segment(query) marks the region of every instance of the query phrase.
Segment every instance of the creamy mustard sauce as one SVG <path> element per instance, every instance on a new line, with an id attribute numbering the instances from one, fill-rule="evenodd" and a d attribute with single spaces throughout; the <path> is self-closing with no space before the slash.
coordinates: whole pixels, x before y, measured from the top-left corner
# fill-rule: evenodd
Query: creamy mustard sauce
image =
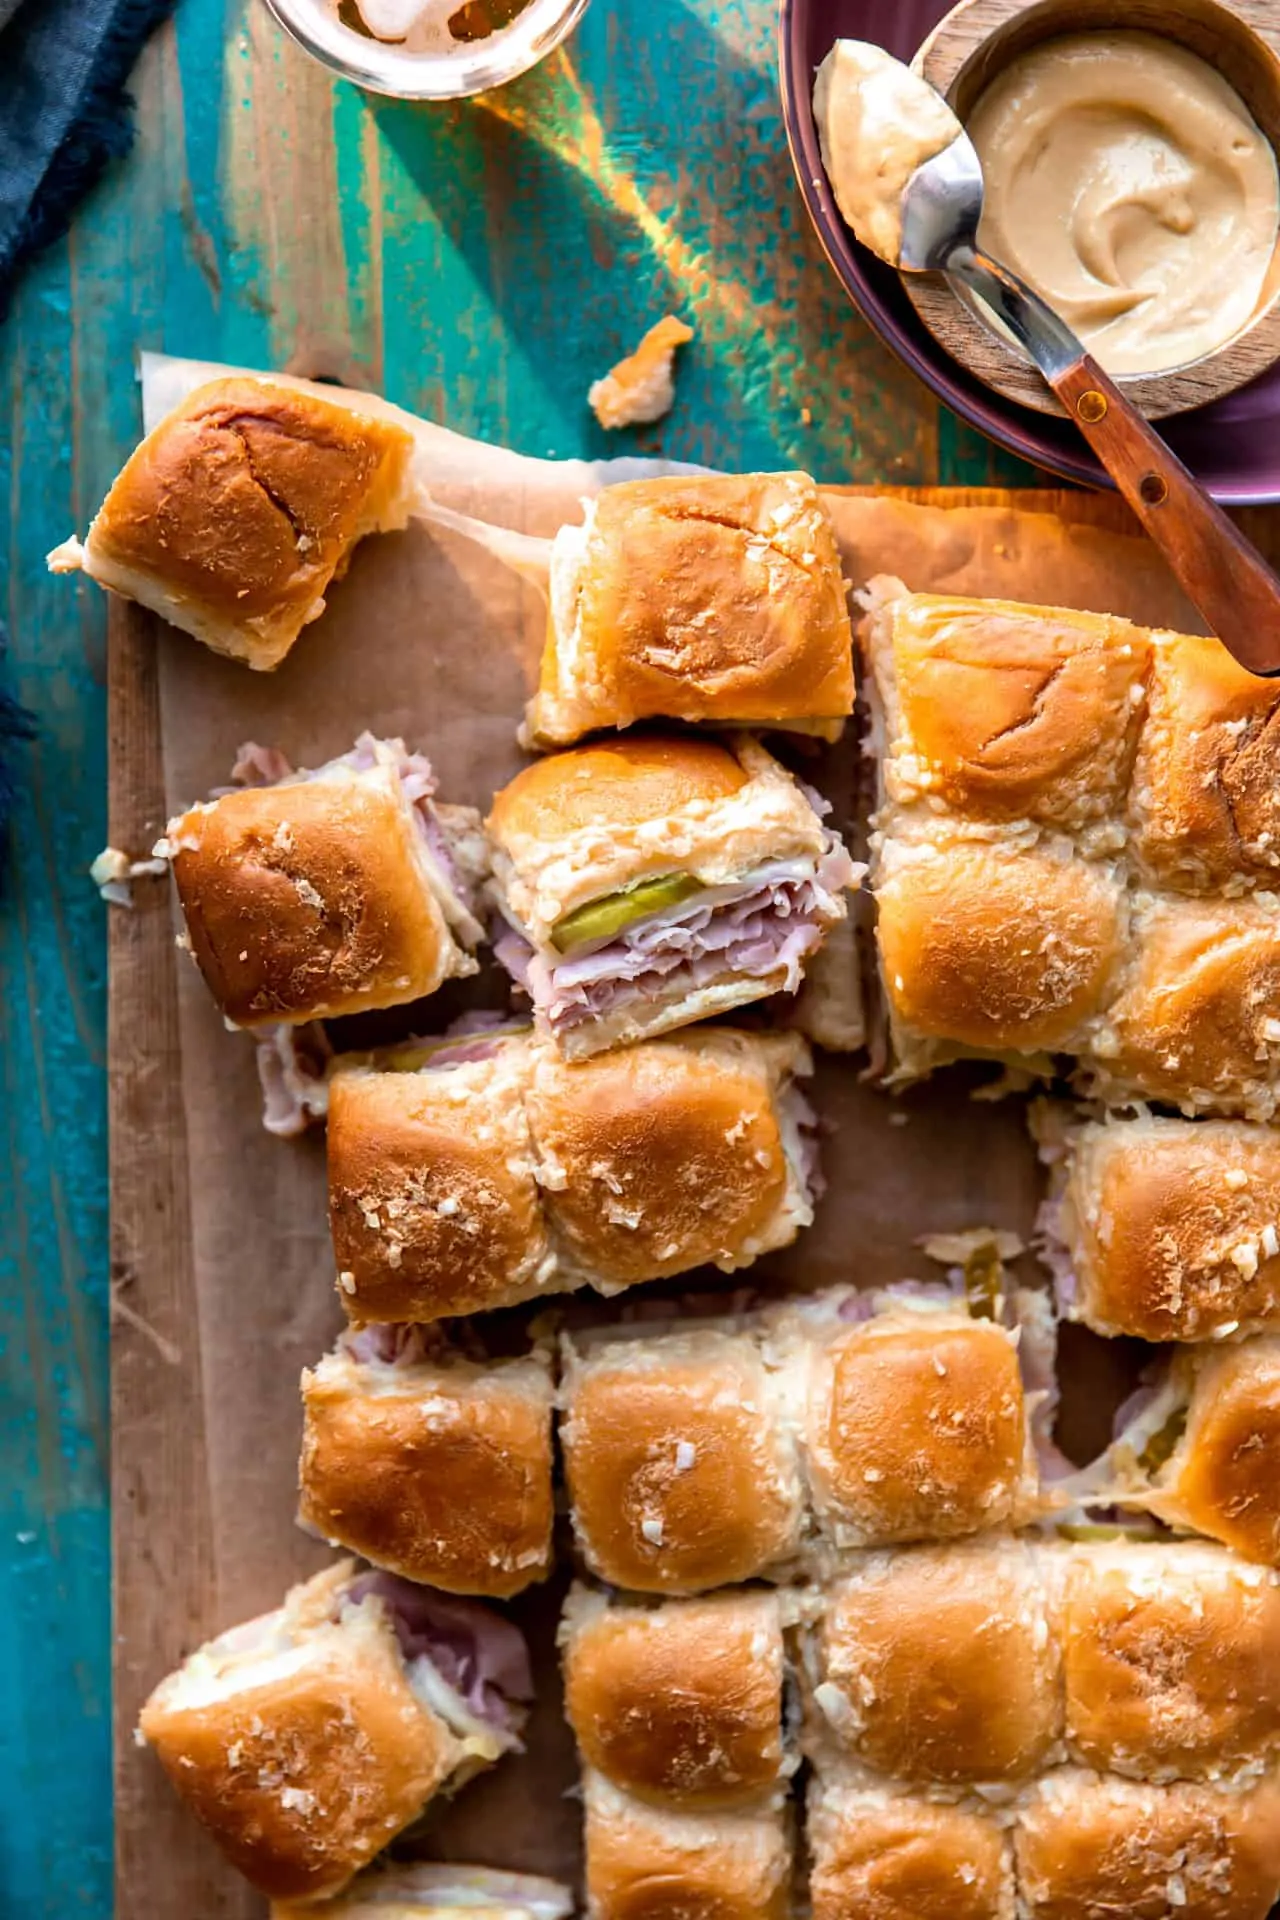
<path id="1" fill-rule="evenodd" d="M 818 69 L 812 100 L 823 160 L 839 210 L 859 240 L 891 265 L 898 262 L 902 237 L 901 195 L 914 171 L 949 145 L 961 131 L 960 123 L 932 87 L 880 47 L 864 42 L 840 39 Z"/>
<path id="2" fill-rule="evenodd" d="M 1273 258 L 1280 210 L 1275 154 L 1238 95 L 1210 65 L 1173 42 L 1136 31 L 1080 33 L 1045 42 L 1010 63 L 977 102 L 966 123 L 983 165 L 986 199 L 979 244 L 1037 288 L 1113 375 L 1161 372 L 1195 361 L 1226 343 L 1248 322 L 1258 306 Z"/>

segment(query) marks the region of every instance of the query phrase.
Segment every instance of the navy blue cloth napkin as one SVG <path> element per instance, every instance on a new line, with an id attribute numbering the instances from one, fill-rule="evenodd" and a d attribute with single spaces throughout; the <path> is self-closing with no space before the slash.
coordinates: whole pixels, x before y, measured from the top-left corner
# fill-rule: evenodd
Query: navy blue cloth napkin
<path id="1" fill-rule="evenodd" d="M 0 0 L 0 319 L 7 311 L 18 274 L 29 256 L 65 232 L 77 204 L 111 158 L 127 150 L 132 137 L 131 104 L 124 87 L 145 37 L 172 9 L 175 0 Z M 31 736 L 32 722 L 0 684 L 0 832 L 4 828 L 12 799 L 15 742 Z M 0 655 L 5 645 L 0 625 Z"/>

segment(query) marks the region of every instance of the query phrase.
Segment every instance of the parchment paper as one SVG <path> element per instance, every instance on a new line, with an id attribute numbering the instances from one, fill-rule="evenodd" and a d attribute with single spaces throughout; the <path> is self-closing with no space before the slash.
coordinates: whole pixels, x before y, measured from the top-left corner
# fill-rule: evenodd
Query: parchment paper
<path id="1" fill-rule="evenodd" d="M 329 1557 L 293 1526 L 299 1369 L 322 1354 L 340 1325 L 325 1218 L 322 1138 L 277 1143 L 262 1133 L 252 1045 L 226 1032 L 190 960 L 175 951 L 180 1017 L 180 1078 L 187 1120 L 194 1264 L 215 1566 L 211 1591 L 181 1645 L 275 1603 L 287 1585 Z M 275 674 L 253 674 L 173 632 L 159 639 L 164 785 L 170 813 L 224 782 L 240 741 L 278 744 L 300 766 L 342 751 L 364 726 L 428 751 L 446 798 L 484 806 L 521 763 L 513 735 L 541 653 L 545 612 L 535 591 L 466 539 L 421 528 L 364 543 L 325 613 Z M 809 1288 L 849 1279 L 875 1285 L 929 1268 L 914 1244 L 923 1232 L 993 1222 L 1029 1235 L 1040 1186 L 1019 1100 L 974 1105 L 970 1083 L 954 1073 L 893 1102 L 860 1080 L 864 1057 L 822 1060 L 814 1099 L 824 1123 L 828 1190 L 814 1226 L 792 1249 L 751 1271 L 751 1283 Z M 833 492 L 828 497 L 851 583 L 888 570 L 918 589 L 947 589 L 1117 611 L 1153 624 L 1198 625 L 1149 546 L 1106 528 L 988 505 L 948 509 Z M 530 1594 L 513 1609 L 532 1634 L 541 1690 L 525 1758 L 507 1763 L 427 1818 L 425 1848 L 441 1856 L 572 1876 L 578 1864 L 574 1764 L 555 1679 L 554 1629 L 562 1582 Z M 459 510 L 518 529 L 549 535 L 601 484 L 654 467 L 633 462 L 592 466 L 525 459 L 430 427 L 438 498 Z M 1123 1355 L 1073 1335 L 1069 1345 L 1068 1439 L 1111 1397 Z M 854 729 L 843 744 L 804 760 L 803 771 L 836 802 L 837 823 L 849 830 L 857 785 Z M 143 395 L 149 421 L 218 368 L 146 357 Z M 154 1514 L 149 1545 L 158 1565 L 184 1551 L 181 1514 Z M 211 1877 L 209 1912 L 247 1914 L 259 1909 Z M 160 881 L 137 887 L 139 912 L 173 912 Z M 1079 496 L 1073 513 L 1119 525 L 1123 510 Z M 440 1025 L 461 1003 L 452 996 L 398 1029 Z M 505 989 L 491 973 L 467 994 L 498 1005 Z M 120 1764 L 155 1770 L 155 1794 L 167 1792 L 149 1755 L 125 1753 Z"/>

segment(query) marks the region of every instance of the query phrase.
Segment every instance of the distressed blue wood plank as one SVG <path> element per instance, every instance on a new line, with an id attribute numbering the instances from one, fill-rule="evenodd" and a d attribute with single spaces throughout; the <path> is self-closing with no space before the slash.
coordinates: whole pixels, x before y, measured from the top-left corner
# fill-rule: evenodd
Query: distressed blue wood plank
<path id="1" fill-rule="evenodd" d="M 138 74 L 140 138 L 133 156 L 95 193 L 68 242 L 36 266 L 0 338 L 5 417 L 0 462 L 12 529 L 0 559 L 0 603 L 12 627 L 18 691 L 41 716 L 0 892 L 0 1143 L 8 1178 L 0 1215 L 0 1475 L 0 1693 L 8 1710 L 0 1727 L 0 1905 L 27 1920 L 110 1914 L 106 1434 L 107 1261 L 103 1068 L 104 914 L 83 873 L 105 836 L 103 609 L 98 597 L 44 576 L 45 549 L 86 519 L 137 433 L 133 356 L 139 345 L 254 364 L 322 357 L 455 427 L 531 451 L 569 455 L 618 450 L 586 410 L 586 388 L 665 309 L 684 312 L 698 331 L 681 364 L 676 414 L 624 443 L 729 465 L 806 465 L 828 479 L 1017 482 L 1026 471 L 938 411 L 851 312 L 821 261 L 792 186 L 775 96 L 772 0 L 597 0 L 572 44 L 543 69 L 486 100 L 435 109 L 370 100 L 312 70 L 280 43 L 258 0 L 186 0 Z"/>

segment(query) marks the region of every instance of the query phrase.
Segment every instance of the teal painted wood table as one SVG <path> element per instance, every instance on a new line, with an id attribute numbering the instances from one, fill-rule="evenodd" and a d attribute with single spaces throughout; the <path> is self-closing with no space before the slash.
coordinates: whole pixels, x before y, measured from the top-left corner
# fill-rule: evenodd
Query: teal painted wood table
<path id="1" fill-rule="evenodd" d="M 6 1177 L 0 1216 L 3 1490 L 0 1571 L 1 1913 L 41 1920 L 111 1912 L 107 1354 L 113 1295 L 108 1256 L 105 1118 L 105 912 L 85 872 L 106 837 L 105 607 L 99 597 L 46 576 L 44 552 L 87 520 L 139 430 L 134 353 L 149 348 L 369 383 L 430 418 L 534 454 L 591 455 L 623 449 L 597 428 L 584 403 L 588 386 L 662 311 L 679 311 L 697 330 L 681 364 L 677 409 L 661 427 L 618 437 L 632 447 L 733 466 L 804 466 L 830 481 L 1009 483 L 1027 472 L 945 416 L 861 325 L 826 272 L 793 189 L 777 105 L 771 0 L 595 0 L 578 35 L 542 69 L 487 99 L 435 109 L 370 99 L 329 77 L 282 41 L 259 0 L 184 0 L 138 68 L 138 144 L 87 203 L 71 234 L 30 272 L 0 338 L 8 419 L 0 450 L 11 523 L 0 574 L 17 691 L 40 719 L 0 880 L 0 1001 Z"/>

